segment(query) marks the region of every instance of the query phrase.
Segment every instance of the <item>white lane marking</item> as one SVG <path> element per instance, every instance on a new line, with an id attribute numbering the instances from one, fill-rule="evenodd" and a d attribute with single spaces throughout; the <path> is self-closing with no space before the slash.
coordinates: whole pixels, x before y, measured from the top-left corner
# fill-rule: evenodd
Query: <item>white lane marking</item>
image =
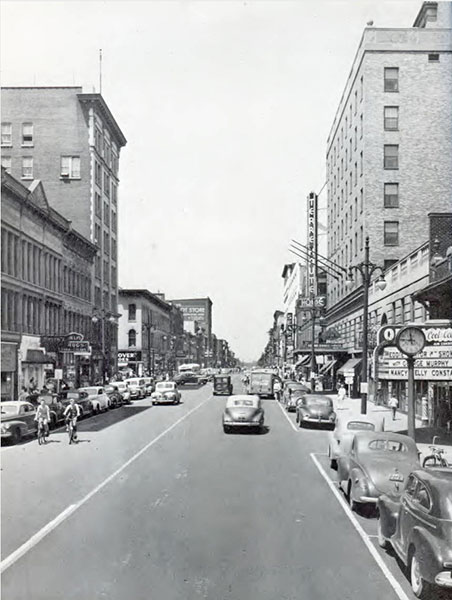
<path id="1" fill-rule="evenodd" d="M 180 418 L 169 427 L 152 440 L 103 481 L 77 503 L 69 506 L 62 512 L 17 549 L 5 558 L 0 564 L 0 573 L 2 573 L 36 545 L 46 536 L 102 489 L 124 470 L 152 446 L 184 420 L 210 400 L 210 396 Z"/>
<path id="2" fill-rule="evenodd" d="M 360 536 L 369 551 L 396 593 L 400 600 L 410 600 L 409 598 L 402 588 L 400 584 L 391 572 L 373 544 L 355 517 L 350 510 L 348 505 L 338 489 L 330 479 L 314 453 L 310 453 L 311 458 L 322 476 L 330 488 L 354 527 Z"/>
<path id="3" fill-rule="evenodd" d="M 282 406 L 278 401 L 278 405 L 282 411 L 284 415 L 290 424 L 292 428 L 296 431 L 298 431 L 298 429 L 297 428 L 289 417 L 287 413 Z"/>

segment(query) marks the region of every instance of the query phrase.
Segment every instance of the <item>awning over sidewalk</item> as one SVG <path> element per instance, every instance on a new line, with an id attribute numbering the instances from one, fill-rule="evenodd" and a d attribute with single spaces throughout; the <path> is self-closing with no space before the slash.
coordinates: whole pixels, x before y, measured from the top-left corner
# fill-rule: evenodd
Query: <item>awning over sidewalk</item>
<path id="1" fill-rule="evenodd" d="M 360 365 L 361 361 L 361 358 L 351 358 L 342 366 L 338 369 L 337 374 L 341 374 L 345 376 L 349 375 L 350 376 L 354 376 L 356 368 Z"/>
<path id="2" fill-rule="evenodd" d="M 27 351 L 25 360 L 22 361 L 22 363 L 35 364 L 51 364 L 55 362 L 54 359 L 47 355 L 40 349 L 28 349 Z"/>
<path id="3" fill-rule="evenodd" d="M 306 355 L 302 357 L 295 365 L 296 369 L 297 367 L 306 366 L 309 362 L 311 357 L 310 355 Z"/>
<path id="4" fill-rule="evenodd" d="M 319 374 L 325 375 L 329 373 L 337 362 L 337 361 L 338 360 L 334 359 L 323 365 L 319 372 Z"/>

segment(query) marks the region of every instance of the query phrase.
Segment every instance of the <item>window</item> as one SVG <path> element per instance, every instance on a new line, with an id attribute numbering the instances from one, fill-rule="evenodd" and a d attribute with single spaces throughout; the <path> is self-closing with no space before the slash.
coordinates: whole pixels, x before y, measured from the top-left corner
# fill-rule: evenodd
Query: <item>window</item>
<path id="1" fill-rule="evenodd" d="M 5 168 L 9 174 L 11 171 L 11 157 L 9 156 L 2 156 L 1 159 L 1 166 Z"/>
<path id="2" fill-rule="evenodd" d="M 80 156 L 61 156 L 61 178 L 80 179 Z"/>
<path id="3" fill-rule="evenodd" d="M 135 321 L 136 319 L 136 304 L 129 304 L 128 307 L 128 320 L 131 321 Z"/>
<path id="4" fill-rule="evenodd" d="M 96 160 L 95 163 L 95 182 L 100 188 L 102 187 L 101 172 L 101 165 Z"/>
<path id="5" fill-rule="evenodd" d="M 108 228 L 110 224 L 110 215 L 109 206 L 107 202 L 104 202 L 104 223 Z"/>
<path id="6" fill-rule="evenodd" d="M 95 230 L 94 243 L 98 245 L 100 248 L 101 240 L 101 229 L 100 225 L 96 223 L 95 226 Z"/>
<path id="7" fill-rule="evenodd" d="M 131 347 L 136 347 L 136 332 L 134 329 L 130 329 L 128 333 L 128 346 Z"/>
<path id="8" fill-rule="evenodd" d="M 112 259 L 116 260 L 117 252 L 117 244 L 116 239 L 112 237 L 111 242 L 111 255 Z"/>
<path id="9" fill-rule="evenodd" d="M 357 147 L 357 143 L 358 135 L 357 130 L 358 132 L 357 126 L 355 126 L 354 131 L 354 148 L 356 151 Z"/>
<path id="10" fill-rule="evenodd" d="M 102 155 L 102 133 L 96 125 L 95 130 L 95 147 L 98 153 Z"/>
<path id="11" fill-rule="evenodd" d="M 428 511 L 431 506 L 431 501 L 427 489 L 423 483 L 419 482 L 419 487 L 418 485 L 417 491 L 414 498 L 415 502 L 419 503 L 424 509 Z"/>
<path id="12" fill-rule="evenodd" d="M 395 246 L 399 245 L 399 221 L 384 221 L 384 246 Z"/>
<path id="13" fill-rule="evenodd" d="M 109 255 L 110 253 L 110 238 L 109 233 L 104 231 L 103 238 L 103 243 L 104 247 L 103 248 L 104 254 Z"/>
<path id="14" fill-rule="evenodd" d="M 23 157 L 22 160 L 22 178 L 25 179 L 33 179 L 33 157 Z"/>
<path id="15" fill-rule="evenodd" d="M 363 153 L 361 150 L 360 155 L 360 176 L 364 175 L 363 174 Z"/>
<path id="16" fill-rule="evenodd" d="M 397 262 L 398 262 L 397 259 L 385 259 L 384 262 L 384 271 L 387 271 L 391 266 Z"/>
<path id="17" fill-rule="evenodd" d="M 358 102 L 357 97 L 358 99 L 358 92 L 359 91 L 355 90 L 354 95 L 354 114 L 356 114 L 357 110 L 357 106 Z"/>
<path id="18" fill-rule="evenodd" d="M 363 116 L 361 113 L 360 118 L 360 138 L 364 137 L 363 136 Z"/>
<path id="19" fill-rule="evenodd" d="M 108 173 L 105 173 L 104 171 L 104 192 L 107 197 L 110 197 L 110 179 Z"/>
<path id="20" fill-rule="evenodd" d="M 1 146 L 12 146 L 12 124 L 10 123 L 3 122 L 1 125 Z"/>
<path id="21" fill-rule="evenodd" d="M 363 189 L 361 187 L 360 192 L 360 213 L 363 213 L 364 197 L 363 193 Z"/>
<path id="22" fill-rule="evenodd" d="M 398 159 L 399 145 L 384 145 L 384 169 L 399 169 Z"/>
<path id="23" fill-rule="evenodd" d="M 22 146 L 33 146 L 33 124 L 31 123 L 23 123 L 22 128 Z"/>
<path id="24" fill-rule="evenodd" d="M 101 217 L 101 197 L 99 193 L 97 192 L 95 192 L 95 212 L 98 217 Z"/>
<path id="25" fill-rule="evenodd" d="M 399 92 L 399 69 L 397 68 L 386 67 L 384 70 L 384 92 Z"/>
<path id="26" fill-rule="evenodd" d="M 112 201 L 115 206 L 116 206 L 117 202 L 117 189 L 116 185 L 112 182 L 111 189 L 112 197 Z"/>
<path id="27" fill-rule="evenodd" d="M 431 62 L 438 62 L 440 61 L 440 57 L 439 54 L 435 53 L 429 53 L 428 56 L 428 61 Z"/>
<path id="28" fill-rule="evenodd" d="M 117 217 L 116 212 L 112 211 L 111 212 L 111 227 L 112 231 L 116 232 L 117 226 Z"/>
<path id="29" fill-rule="evenodd" d="M 384 208 L 399 208 L 399 183 L 384 183 Z"/>
<path id="30" fill-rule="evenodd" d="M 110 276 L 109 268 L 109 264 L 107 260 L 104 260 L 103 263 L 103 271 L 104 283 L 105 285 L 109 285 L 109 274 Z"/>
<path id="31" fill-rule="evenodd" d="M 398 130 L 398 126 L 399 106 L 384 106 L 384 130 Z"/>

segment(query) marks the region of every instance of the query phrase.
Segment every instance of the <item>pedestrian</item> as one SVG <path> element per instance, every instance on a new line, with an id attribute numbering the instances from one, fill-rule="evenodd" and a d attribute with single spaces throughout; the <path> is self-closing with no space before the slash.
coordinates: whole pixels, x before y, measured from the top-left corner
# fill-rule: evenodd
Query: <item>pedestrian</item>
<path id="1" fill-rule="evenodd" d="M 389 400 L 388 403 L 388 407 L 391 408 L 393 417 L 393 419 L 394 421 L 396 417 L 396 413 L 398 406 L 399 403 L 397 398 L 393 395 L 392 395 Z"/>
<path id="2" fill-rule="evenodd" d="M 346 391 L 345 387 L 341 384 L 338 389 L 338 395 L 337 393 L 338 399 L 338 404 L 341 409 L 342 409 L 345 397 L 346 397 Z"/>
<path id="3" fill-rule="evenodd" d="M 28 399 L 28 394 L 27 390 L 25 386 L 22 386 L 21 390 L 19 394 L 18 399 L 20 401 L 27 401 Z"/>
<path id="4" fill-rule="evenodd" d="M 274 396 L 278 402 L 281 398 L 281 390 L 282 388 L 280 380 L 277 378 L 275 378 L 273 388 Z"/>

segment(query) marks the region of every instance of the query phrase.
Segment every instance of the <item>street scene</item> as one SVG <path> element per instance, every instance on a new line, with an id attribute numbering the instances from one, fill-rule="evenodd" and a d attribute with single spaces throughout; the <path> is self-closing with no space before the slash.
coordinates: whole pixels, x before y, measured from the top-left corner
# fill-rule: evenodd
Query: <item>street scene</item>
<path id="1" fill-rule="evenodd" d="M 1 597 L 6 600 L 255 600 L 349 600 L 452 600 L 452 1 L 407 0 L 351 1 L 257 0 L 59 2 L 1 0 L 1 395 L 0 399 Z"/>

